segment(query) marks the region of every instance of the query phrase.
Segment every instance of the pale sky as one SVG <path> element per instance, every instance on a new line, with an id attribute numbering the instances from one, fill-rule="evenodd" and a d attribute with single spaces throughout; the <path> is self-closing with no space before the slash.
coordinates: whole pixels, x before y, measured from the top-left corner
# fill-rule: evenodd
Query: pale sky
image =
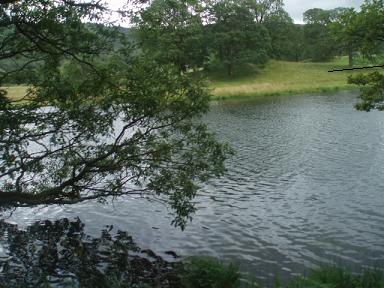
<path id="1" fill-rule="evenodd" d="M 294 19 L 295 23 L 303 23 L 302 18 L 303 13 L 307 10 L 312 8 L 331 9 L 339 7 L 352 7 L 358 9 L 365 0 L 284 0 L 285 5 L 285 9 L 293 19 Z M 109 4 L 111 7 L 116 8 L 120 7 L 123 4 L 127 2 L 123 0 L 108 0 L 104 2 Z"/>
<path id="2" fill-rule="evenodd" d="M 285 9 L 293 19 L 294 19 L 295 23 L 303 23 L 302 18 L 303 13 L 307 10 L 312 8 L 331 9 L 339 7 L 352 7 L 357 9 L 363 4 L 364 0 L 284 0 L 285 5 Z"/>

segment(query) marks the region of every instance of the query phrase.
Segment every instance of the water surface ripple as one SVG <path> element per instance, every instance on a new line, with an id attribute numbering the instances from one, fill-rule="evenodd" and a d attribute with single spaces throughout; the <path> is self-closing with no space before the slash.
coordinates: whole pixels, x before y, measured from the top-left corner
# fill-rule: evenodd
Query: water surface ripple
<path id="1" fill-rule="evenodd" d="M 353 107 L 357 93 L 344 92 L 333 95 L 314 95 L 259 98 L 251 101 L 229 101 L 213 104 L 212 111 L 206 116 L 206 121 L 219 138 L 230 143 L 236 149 L 236 155 L 227 163 L 228 172 L 225 177 L 212 181 L 202 188 L 196 201 L 200 209 L 184 233 L 170 226 L 171 217 L 167 208 L 158 203 L 150 203 L 146 200 L 126 197 L 108 206 L 91 202 L 74 206 L 52 207 L 29 210 L 23 209 L 15 211 L 10 220 L 26 225 L 40 219 L 78 216 L 86 225 L 86 231 L 97 235 L 104 225 L 114 224 L 115 228 L 127 231 L 142 248 L 150 248 L 160 254 L 168 250 L 173 250 L 182 255 L 207 254 L 236 262 L 254 278 L 265 283 L 272 283 L 276 276 L 284 279 L 324 264 L 340 264 L 351 268 L 384 266 L 384 112 L 358 113 Z"/>

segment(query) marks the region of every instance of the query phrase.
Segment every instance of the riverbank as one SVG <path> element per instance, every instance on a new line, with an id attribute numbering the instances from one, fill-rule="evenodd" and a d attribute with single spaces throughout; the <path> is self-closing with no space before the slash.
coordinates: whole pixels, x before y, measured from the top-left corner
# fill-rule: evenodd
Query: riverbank
<path id="1" fill-rule="evenodd" d="M 0 220 L 0 240 L 3 248 L 0 252 L 0 287 L 95 287 L 116 288 L 139 287 L 186 288 L 252 288 L 261 287 L 254 280 L 256 275 L 244 279 L 240 269 L 236 264 L 223 262 L 218 259 L 206 256 L 194 256 L 171 262 L 166 261 L 149 249 L 140 249 L 126 232 L 114 229 L 111 225 L 101 231 L 101 237 L 93 237 L 85 233 L 83 224 L 78 218 L 74 221 L 64 218 L 53 222 L 47 220 L 34 223 L 25 229 L 19 229 L 17 225 Z M 318 288 L 322 287 L 349 288 L 384 288 L 384 277 L 383 270 L 365 270 L 358 274 L 353 274 L 348 270 L 334 266 L 323 268 L 309 272 L 307 277 L 298 276 L 287 283 L 280 284 L 277 277 L 274 288 Z M 165 253 L 178 257 L 175 252 L 169 251 Z"/>
<path id="2" fill-rule="evenodd" d="M 238 71 L 234 76 L 230 77 L 221 71 L 211 72 L 207 74 L 209 81 L 208 85 L 212 95 L 212 100 L 218 100 L 232 98 L 244 98 L 262 96 L 269 96 L 336 92 L 342 90 L 353 90 L 358 89 L 358 86 L 346 83 L 349 76 L 359 74 L 362 70 L 336 72 L 328 72 L 329 70 L 348 68 L 348 63 L 344 56 L 329 62 L 314 63 L 312 62 L 294 62 L 271 60 L 262 68 L 249 66 Z M 5 88 L 12 99 L 21 99 L 26 93 L 28 86 L 18 85 L 20 86 L 10 86 Z M 371 63 L 356 59 L 356 66 L 363 65 L 370 65 Z M 377 70 L 383 71 L 379 68 L 374 69 L 364 70 L 365 73 Z"/>
<path id="3" fill-rule="evenodd" d="M 213 100 L 261 96 L 284 95 L 335 92 L 341 90 L 351 90 L 358 89 L 356 85 L 347 84 L 347 80 L 350 75 L 355 75 L 362 72 L 363 70 L 335 72 L 327 72 L 334 69 L 348 68 L 347 63 L 343 56 L 333 61 L 320 63 L 304 62 L 292 62 L 271 60 L 263 69 L 259 69 L 250 67 L 246 73 L 241 72 L 230 79 L 226 74 L 214 73 L 208 76 L 210 80 L 209 87 L 211 90 Z M 368 71 L 373 71 L 376 69 L 365 70 Z"/>
<path id="4" fill-rule="evenodd" d="M 238 266 L 231 263 L 225 264 L 216 258 L 204 257 L 194 257 L 188 258 L 182 262 L 181 269 L 179 267 L 179 274 L 181 278 L 181 287 L 188 288 L 256 288 L 265 287 L 260 285 L 252 279 L 242 279 Z M 318 269 L 308 271 L 305 276 L 297 276 L 285 283 L 280 282 L 277 276 L 275 279 L 275 284 L 268 287 L 279 288 L 384 288 L 384 271 L 380 269 L 364 269 L 357 273 L 353 273 L 348 269 L 342 267 L 332 266 L 325 266 Z"/>

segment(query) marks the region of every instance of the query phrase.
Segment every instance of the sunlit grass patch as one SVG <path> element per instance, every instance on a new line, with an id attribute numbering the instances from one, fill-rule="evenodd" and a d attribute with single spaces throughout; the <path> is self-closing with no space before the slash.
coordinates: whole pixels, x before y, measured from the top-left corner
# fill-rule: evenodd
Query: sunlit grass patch
<path id="1" fill-rule="evenodd" d="M 12 100 L 19 100 L 25 97 L 27 93 L 28 87 L 29 86 L 19 85 L 17 86 L 7 86 L 3 87 L 7 92 L 7 96 Z"/>
<path id="2" fill-rule="evenodd" d="M 362 70 L 337 72 L 330 73 L 329 71 L 333 69 L 348 68 L 344 58 L 340 58 L 330 62 L 321 63 L 301 62 L 292 62 L 271 60 L 263 69 L 254 69 L 254 71 L 247 74 L 231 78 L 221 75 L 218 78 L 216 73 L 210 76 L 210 86 L 214 99 L 225 98 L 270 95 L 295 94 L 318 92 L 322 92 L 351 89 L 357 88 L 358 86 L 347 84 L 348 76 L 362 72 Z"/>

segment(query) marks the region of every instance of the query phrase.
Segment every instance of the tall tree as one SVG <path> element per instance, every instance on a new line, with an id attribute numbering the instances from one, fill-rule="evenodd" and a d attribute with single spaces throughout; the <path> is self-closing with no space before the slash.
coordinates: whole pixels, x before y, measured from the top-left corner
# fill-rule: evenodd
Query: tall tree
<path id="1" fill-rule="evenodd" d="M 331 32 L 335 36 L 336 40 L 340 47 L 342 52 L 346 52 L 348 55 L 349 63 L 349 67 L 353 67 L 353 60 L 354 54 L 358 49 L 361 44 L 361 40 L 363 31 L 359 31 L 356 26 L 357 16 L 357 12 L 352 8 L 339 8 L 331 10 L 332 16 Z"/>
<path id="2" fill-rule="evenodd" d="M 329 24 L 331 23 L 331 15 L 330 11 L 316 8 L 305 11 L 303 15 L 305 24 L 303 31 L 304 35 L 304 43 L 305 47 L 304 52 L 304 57 L 312 60 L 313 61 L 323 61 L 331 59 L 337 51 L 337 46 L 331 33 Z"/>
<path id="3" fill-rule="evenodd" d="M 370 56 L 384 51 L 384 0 L 366 0 L 362 6 L 355 23 L 356 30 L 361 34 L 362 46 L 361 50 L 366 56 Z"/>
<path id="4" fill-rule="evenodd" d="M 357 16 L 357 20 L 354 24 L 357 31 L 363 31 L 361 39 L 361 45 L 360 49 L 365 56 L 371 57 L 378 53 L 382 52 L 384 47 L 384 0 L 366 0 L 361 7 L 361 10 Z M 373 73 L 362 75 L 364 74 L 349 78 L 349 83 L 357 84 L 362 87 L 362 92 L 360 96 L 361 102 L 356 105 L 357 110 L 369 111 L 373 109 L 384 110 L 384 74 L 377 71 Z"/>
<path id="5" fill-rule="evenodd" d="M 148 53 L 151 53 L 159 63 L 174 63 L 181 71 L 185 72 L 188 67 L 197 67 L 202 65 L 205 57 L 204 53 L 205 51 L 203 43 L 203 27 L 200 15 L 203 9 L 200 1 L 194 0 L 153 0 L 148 7 L 140 11 L 137 19 L 139 40 L 142 48 Z"/>
<path id="6" fill-rule="evenodd" d="M 304 12 L 303 17 L 304 22 L 307 24 L 316 24 L 325 26 L 326 25 L 331 23 L 331 14 L 329 10 L 325 10 L 318 8 L 313 8 Z"/>
<path id="7" fill-rule="evenodd" d="M 250 10 L 253 16 L 256 23 L 263 23 L 270 17 L 279 13 L 284 10 L 283 9 L 284 4 L 282 0 L 246 0 L 246 3 Z"/>
<path id="8" fill-rule="evenodd" d="M 244 1 L 221 0 L 213 5 L 210 12 L 212 25 L 210 30 L 212 41 L 211 50 L 221 65 L 225 66 L 228 75 L 232 75 L 236 66 L 247 63 L 261 64 L 267 61 L 270 48 L 270 40 L 268 32 L 263 25 L 256 23 L 252 14 Z"/>
<path id="9" fill-rule="evenodd" d="M 36 0 L 26 0 L 3 4 L 0 9 L 0 59 L 15 59 L 22 57 L 28 60 L 23 67 L 19 67 L 13 71 L 2 72 L 0 76 L 0 88 L 11 74 L 18 74 L 31 63 L 39 62 L 39 69 L 35 71 L 37 77 L 30 81 L 28 93 L 23 99 L 12 99 L 3 88 L 0 94 L 0 207 L 27 206 L 45 204 L 69 204 L 92 199 L 104 200 L 122 195 L 136 194 L 161 197 L 169 203 L 176 213 L 174 223 L 183 227 L 194 211 L 192 200 L 200 184 L 211 177 L 221 175 L 224 171 L 224 162 L 229 152 L 227 147 L 217 142 L 204 125 L 197 121 L 198 117 L 208 110 L 208 97 L 202 83 L 178 72 L 172 67 L 154 62 L 150 55 L 140 54 L 131 47 L 125 36 L 106 22 L 107 8 L 96 1 L 89 2 L 61 0 L 54 1 Z M 90 19 L 105 23 L 102 25 L 84 25 L 83 21 Z"/>
<path id="10" fill-rule="evenodd" d="M 285 10 L 281 10 L 276 13 L 271 15 L 270 15 L 264 23 L 264 25 L 267 29 L 271 38 L 271 57 L 275 59 L 294 61 L 298 61 L 301 60 L 303 47 L 303 35 L 302 30 L 300 25 L 295 25 L 292 19 Z"/>

